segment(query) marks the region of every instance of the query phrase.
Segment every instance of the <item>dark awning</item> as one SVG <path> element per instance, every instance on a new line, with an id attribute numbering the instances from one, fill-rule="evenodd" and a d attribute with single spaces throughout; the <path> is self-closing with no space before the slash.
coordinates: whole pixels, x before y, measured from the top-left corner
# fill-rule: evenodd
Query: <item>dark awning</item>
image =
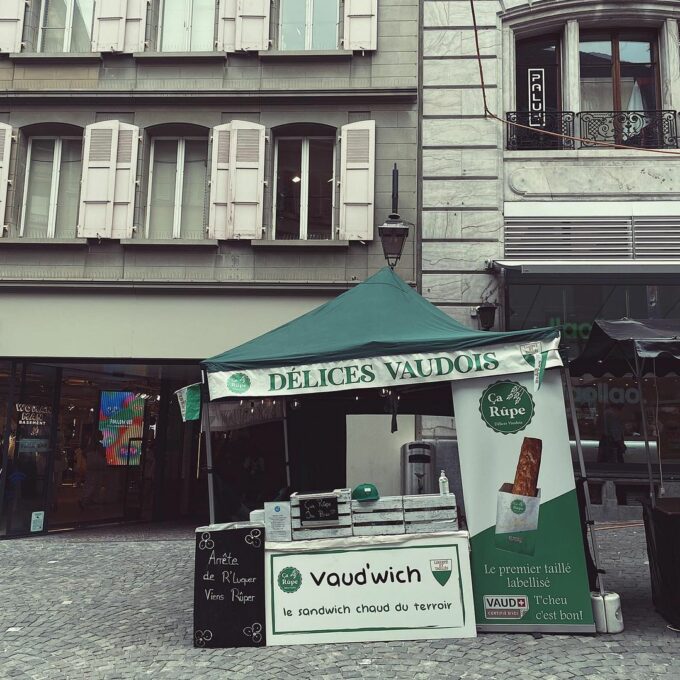
<path id="1" fill-rule="evenodd" d="M 589 338 L 581 355 L 571 362 L 571 370 L 574 375 L 581 375 L 587 373 L 598 376 L 608 373 L 615 375 L 622 375 L 635 372 L 636 355 L 639 359 L 643 371 L 662 375 L 678 370 L 680 358 L 680 319 L 649 319 L 643 320 L 621 319 L 612 321 L 606 320 L 595 320 Z"/>

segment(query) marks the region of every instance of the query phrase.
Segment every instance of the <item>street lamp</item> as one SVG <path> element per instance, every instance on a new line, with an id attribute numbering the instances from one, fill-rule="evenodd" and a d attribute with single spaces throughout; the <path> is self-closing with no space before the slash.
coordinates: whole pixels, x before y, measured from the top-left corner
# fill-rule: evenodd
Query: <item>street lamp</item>
<path id="1" fill-rule="evenodd" d="M 480 304 L 477 308 L 477 315 L 479 324 L 482 330 L 487 331 L 494 327 L 497 305 L 488 301 Z"/>
<path id="2" fill-rule="evenodd" d="M 395 267 L 401 257 L 404 245 L 408 237 L 410 227 L 415 225 L 403 220 L 398 213 L 398 170 L 396 162 L 392 172 L 392 212 L 388 217 L 384 224 L 378 227 L 378 232 L 382 245 L 384 256 L 391 269 Z"/>

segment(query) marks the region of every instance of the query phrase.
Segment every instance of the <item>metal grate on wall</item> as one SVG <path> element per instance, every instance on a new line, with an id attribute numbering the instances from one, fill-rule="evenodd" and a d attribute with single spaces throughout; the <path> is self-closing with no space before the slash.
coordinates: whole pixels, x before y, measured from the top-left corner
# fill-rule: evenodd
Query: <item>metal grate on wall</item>
<path id="1" fill-rule="evenodd" d="M 680 217 L 638 217 L 537 218 L 506 218 L 504 231 L 505 241 L 505 258 L 518 260 L 569 259 L 579 260 L 664 259 L 680 258 Z"/>

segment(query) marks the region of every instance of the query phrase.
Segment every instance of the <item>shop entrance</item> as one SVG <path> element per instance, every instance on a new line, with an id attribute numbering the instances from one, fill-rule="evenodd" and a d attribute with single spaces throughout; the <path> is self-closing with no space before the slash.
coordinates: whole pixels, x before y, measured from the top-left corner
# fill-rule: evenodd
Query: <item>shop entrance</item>
<path id="1" fill-rule="evenodd" d="M 205 471 L 197 468 L 198 428 L 193 424 L 183 425 L 172 392 L 198 375 L 198 367 L 185 365 L 37 363 L 0 361 L 0 429 L 2 436 L 0 479 L 0 536 L 13 536 L 98 523 L 159 520 L 201 515 L 204 503 Z"/>

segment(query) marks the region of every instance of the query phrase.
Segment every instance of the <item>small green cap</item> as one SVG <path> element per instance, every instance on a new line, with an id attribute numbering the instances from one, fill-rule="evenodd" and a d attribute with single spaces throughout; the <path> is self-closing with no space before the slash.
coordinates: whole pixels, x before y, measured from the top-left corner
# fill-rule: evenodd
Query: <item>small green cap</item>
<path id="1" fill-rule="evenodd" d="M 377 487 L 371 483 L 362 483 L 354 488 L 352 492 L 352 499 L 359 501 L 372 501 L 379 500 L 380 496 Z"/>

